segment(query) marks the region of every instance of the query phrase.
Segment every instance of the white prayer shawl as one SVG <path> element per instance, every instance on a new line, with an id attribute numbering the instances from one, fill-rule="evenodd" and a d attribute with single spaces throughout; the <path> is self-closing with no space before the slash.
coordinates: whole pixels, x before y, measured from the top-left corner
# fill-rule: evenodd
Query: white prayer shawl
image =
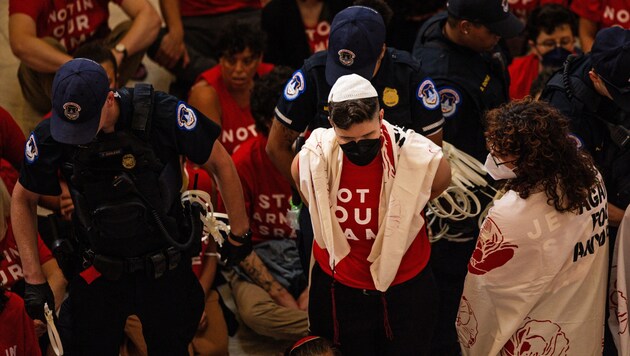
<path id="1" fill-rule="evenodd" d="M 463 355 L 601 355 L 602 350 L 608 256 L 607 220 L 602 214 L 606 207 L 605 190 L 599 183 L 592 193 L 591 201 L 581 214 L 558 212 L 548 204 L 546 195 L 541 191 L 522 200 L 515 191 L 510 191 L 494 204 L 481 229 L 476 248 L 471 258 L 456 321 L 458 336 Z"/>
<path id="2" fill-rule="evenodd" d="M 609 288 L 610 312 L 608 322 L 619 356 L 630 356 L 630 330 L 628 330 L 628 315 L 629 305 L 628 301 L 630 294 L 630 255 L 630 207 L 627 207 L 623 218 L 618 230 L 613 254 Z"/>
<path id="3" fill-rule="evenodd" d="M 370 270 L 376 289 L 380 291 L 386 291 L 394 279 L 403 256 L 424 224 L 421 213 L 429 198 L 434 177 L 442 157 L 441 148 L 426 138 L 412 130 L 403 131 L 383 120 L 386 137 L 381 152 L 383 159 L 383 177 L 380 197 L 378 231 L 368 259 L 371 264 Z M 343 158 L 343 152 L 340 148 L 333 129 L 315 129 L 299 153 L 300 189 L 308 202 L 316 244 L 328 251 L 330 258 L 329 262 L 331 269 L 350 253 L 350 247 L 338 221 L 334 215 L 337 203 L 337 193 L 340 181 Z M 387 150 L 393 150 L 394 163 L 389 161 Z"/>

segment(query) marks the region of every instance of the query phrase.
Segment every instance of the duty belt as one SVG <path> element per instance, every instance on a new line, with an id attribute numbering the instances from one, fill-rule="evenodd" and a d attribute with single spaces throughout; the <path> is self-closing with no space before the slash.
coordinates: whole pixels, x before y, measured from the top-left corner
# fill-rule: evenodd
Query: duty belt
<path id="1" fill-rule="evenodd" d="M 120 258 L 95 254 L 93 262 L 93 266 L 106 278 L 114 281 L 120 279 L 123 274 L 130 274 L 135 272 L 144 270 L 148 278 L 153 279 L 159 278 L 167 271 L 173 270 L 179 265 L 182 256 L 181 252 L 172 247 L 165 250 L 161 250 L 137 257 Z"/>

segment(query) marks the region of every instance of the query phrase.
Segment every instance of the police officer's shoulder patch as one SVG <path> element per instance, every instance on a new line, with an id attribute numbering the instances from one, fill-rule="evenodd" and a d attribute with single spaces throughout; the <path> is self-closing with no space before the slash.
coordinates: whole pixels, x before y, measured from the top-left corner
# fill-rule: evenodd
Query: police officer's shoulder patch
<path id="1" fill-rule="evenodd" d="M 182 130 L 191 131 L 195 129 L 198 120 L 195 111 L 190 107 L 183 101 L 179 101 L 177 105 L 177 110 L 176 112 L 178 129 Z"/>
<path id="2" fill-rule="evenodd" d="M 416 98 L 422 103 L 425 108 L 429 110 L 433 110 L 437 108 L 440 104 L 440 97 L 437 92 L 436 87 L 432 80 L 426 77 L 418 86 L 416 94 Z"/>
<path id="3" fill-rule="evenodd" d="M 446 118 L 453 116 L 461 105 L 462 101 L 462 97 L 458 90 L 454 88 L 450 87 L 444 87 L 439 90 L 440 97 L 442 114 Z"/>
<path id="4" fill-rule="evenodd" d="M 32 132 L 29 136 L 26 142 L 25 147 L 25 159 L 27 164 L 33 164 L 38 159 L 39 155 L 37 144 L 37 140 L 35 134 Z"/>
<path id="5" fill-rule="evenodd" d="M 292 101 L 299 97 L 306 89 L 306 84 L 304 75 L 302 71 L 298 70 L 293 74 L 291 79 L 286 83 L 283 94 L 284 98 L 288 101 Z"/>

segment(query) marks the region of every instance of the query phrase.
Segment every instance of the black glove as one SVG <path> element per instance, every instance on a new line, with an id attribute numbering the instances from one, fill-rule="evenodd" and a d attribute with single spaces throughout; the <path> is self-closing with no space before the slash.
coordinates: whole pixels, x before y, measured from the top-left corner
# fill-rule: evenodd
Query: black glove
<path id="1" fill-rule="evenodd" d="M 44 304 L 47 303 L 50 310 L 55 311 L 55 306 L 54 295 L 47 281 L 41 284 L 33 284 L 25 283 L 24 301 L 27 314 L 34 320 L 42 320 L 45 324 L 46 320 L 44 314 Z"/>
<path id="2" fill-rule="evenodd" d="M 242 261 L 250 254 L 252 250 L 252 246 L 251 239 L 249 239 L 239 246 L 233 245 L 227 238 L 221 247 L 219 247 L 219 252 L 221 256 L 221 260 L 225 266 L 230 267 L 236 266 Z"/>

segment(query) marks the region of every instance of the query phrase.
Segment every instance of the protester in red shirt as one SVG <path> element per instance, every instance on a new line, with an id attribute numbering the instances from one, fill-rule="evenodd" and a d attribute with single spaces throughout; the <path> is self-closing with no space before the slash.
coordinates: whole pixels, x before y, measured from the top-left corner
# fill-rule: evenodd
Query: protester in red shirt
<path id="1" fill-rule="evenodd" d="M 555 69 L 561 67 L 567 56 L 575 51 L 575 38 L 576 26 L 574 18 L 570 11 L 561 5 L 549 4 L 535 9 L 527 21 L 526 34 L 530 50 L 528 55 L 515 58 L 508 68 L 510 76 L 510 86 L 509 91 L 511 100 L 521 99 L 530 94 L 531 85 L 545 67 Z"/>
<path id="2" fill-rule="evenodd" d="M 249 107 L 250 94 L 253 87 L 255 77 L 264 75 L 274 67 L 270 64 L 262 63 L 262 58 L 264 47 L 264 36 L 260 30 L 246 23 L 235 22 L 231 24 L 221 36 L 220 45 L 222 52 L 218 65 L 200 75 L 197 82 L 191 89 L 188 102 L 205 115 L 219 124 L 222 128 L 220 141 L 231 155 L 238 146 L 249 138 L 257 135 Z"/>
<path id="3" fill-rule="evenodd" d="M 26 313 L 23 300 L 17 295 L 8 291 L 0 284 L 0 354 L 4 355 L 19 356 L 39 356 L 41 353 L 32 320 Z"/>
<path id="4" fill-rule="evenodd" d="M 292 174 L 311 216 L 314 235 L 313 254 L 316 262 L 311 272 L 309 304 L 310 333 L 334 340 L 344 354 L 377 355 L 429 354 L 433 332 L 437 321 L 437 289 L 429 263 L 430 249 L 423 212 L 427 201 L 439 195 L 450 183 L 450 168 L 439 146 L 411 130 L 405 131 L 388 123 L 379 107 L 378 94 L 369 81 L 355 74 L 339 77 L 329 93 L 328 104 L 332 129 L 315 129 L 292 164 Z"/>
<path id="5" fill-rule="evenodd" d="M 42 114 L 51 110 L 51 102 L 52 84 L 55 72 L 65 63 L 72 59 L 72 54 L 81 44 L 96 40 L 102 41 L 110 48 L 116 59 L 120 74 L 119 79 L 119 86 L 124 85 L 138 67 L 146 50 L 156 37 L 160 26 L 159 15 L 147 0 L 29 0 L 9 0 L 9 38 L 12 51 L 21 62 L 18 72 L 18 77 L 25 99 Z M 113 31 L 108 27 L 110 1 L 119 6 L 131 20 L 121 23 Z"/>
<path id="6" fill-rule="evenodd" d="M 25 137 L 21 129 L 9 113 L 4 108 L 0 107 L 0 177 L 5 184 L 10 194 L 19 176 L 19 171 L 24 154 Z"/>

